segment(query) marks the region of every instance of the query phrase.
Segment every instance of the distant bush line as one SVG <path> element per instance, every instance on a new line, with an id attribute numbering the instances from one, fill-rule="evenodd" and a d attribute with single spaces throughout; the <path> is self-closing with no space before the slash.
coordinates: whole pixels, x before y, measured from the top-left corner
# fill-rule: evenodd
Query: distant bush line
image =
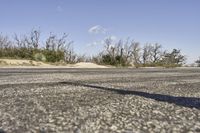
<path id="1" fill-rule="evenodd" d="M 32 30 L 29 34 L 21 36 L 15 34 L 14 38 L 10 39 L 9 37 L 0 34 L 0 58 L 26 59 L 38 61 L 49 62 L 53 63 L 57 62 L 74 63 L 83 61 L 92 62 L 103 65 L 111 65 L 119 67 L 135 66 L 136 67 L 179 67 L 183 65 L 186 60 L 186 56 L 182 55 L 181 50 L 177 49 L 173 49 L 172 51 L 163 50 L 163 46 L 157 43 L 153 44 L 148 43 L 143 46 L 138 42 L 133 41 L 128 39 L 126 40 L 120 40 L 116 41 L 111 38 L 106 38 L 104 41 L 104 49 L 99 53 L 95 56 L 91 57 L 87 57 L 84 55 L 81 56 L 75 53 L 73 49 L 73 41 L 68 41 L 68 35 L 64 34 L 59 37 L 56 35 L 51 33 L 45 40 L 45 42 L 41 43 L 40 31 L 36 30 Z M 196 61 L 200 67 L 200 59 Z"/>
<path id="2" fill-rule="evenodd" d="M 21 37 L 20 38 L 17 34 L 12 41 L 6 36 L 0 35 L 0 58 L 6 58 L 23 59 L 27 59 L 39 61 L 48 62 L 56 62 L 63 61 L 68 63 L 72 63 L 76 62 L 76 56 L 73 50 L 72 45 L 73 41 L 67 41 L 67 39 L 68 35 L 64 34 L 60 37 L 57 37 L 57 35 L 51 33 L 47 39 L 46 39 L 44 44 L 41 43 L 40 38 L 40 32 L 36 30 L 33 30 L 29 35 L 25 35 Z"/>
<path id="3" fill-rule="evenodd" d="M 109 65 L 120 66 L 129 66 L 133 65 L 136 67 L 179 67 L 183 65 L 186 60 L 185 56 L 181 54 L 181 50 L 174 49 L 170 52 L 163 50 L 161 45 L 157 43 L 153 44 L 147 44 L 141 48 L 141 44 L 138 42 L 126 40 L 127 41 L 121 40 L 117 41 L 113 41 L 110 37 L 105 40 L 105 49 L 97 56 L 93 58 L 93 62 L 94 61 L 99 64 Z"/>

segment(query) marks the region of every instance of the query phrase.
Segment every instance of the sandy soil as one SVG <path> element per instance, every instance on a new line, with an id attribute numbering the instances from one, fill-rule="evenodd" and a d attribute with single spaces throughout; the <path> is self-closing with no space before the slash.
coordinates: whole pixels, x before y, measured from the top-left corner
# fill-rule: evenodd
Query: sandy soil
<path id="1" fill-rule="evenodd" d="M 96 63 L 91 63 L 81 62 L 76 64 L 60 65 L 54 65 L 41 62 L 34 61 L 28 60 L 24 60 L 8 59 L 0 59 L 0 68 L 27 68 L 27 67 L 30 68 L 36 67 L 47 68 L 109 68 L 106 66 L 100 65 L 94 64 Z"/>
<path id="2" fill-rule="evenodd" d="M 87 62 L 89 63 L 87 63 L 85 62 L 82 62 L 75 64 L 74 67 L 79 68 L 107 68 L 107 66 L 99 65 L 92 63 Z"/>

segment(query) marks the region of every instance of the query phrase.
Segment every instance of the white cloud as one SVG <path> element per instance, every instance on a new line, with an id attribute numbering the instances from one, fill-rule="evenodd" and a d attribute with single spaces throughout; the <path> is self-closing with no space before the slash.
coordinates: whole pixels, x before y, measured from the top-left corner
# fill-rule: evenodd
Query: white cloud
<path id="1" fill-rule="evenodd" d="M 113 35 L 105 37 L 105 39 L 103 40 L 110 39 L 112 41 L 117 41 L 117 37 Z"/>
<path id="2" fill-rule="evenodd" d="M 56 8 L 57 13 L 58 12 L 62 12 L 63 10 L 63 9 L 59 4 Z"/>
<path id="3" fill-rule="evenodd" d="M 108 36 L 101 40 L 92 42 L 93 43 L 89 43 L 88 42 L 87 47 L 95 47 L 96 46 L 105 45 L 105 40 L 108 39 L 109 39 L 113 42 L 112 47 L 117 40 L 117 37 L 113 35 L 110 36 Z"/>
<path id="4" fill-rule="evenodd" d="M 91 43 L 87 44 L 87 47 L 94 47 L 99 45 L 103 45 L 104 43 L 103 39 L 102 41 L 95 41 Z"/>
<path id="5" fill-rule="evenodd" d="M 89 33 L 94 34 L 105 34 L 107 30 L 107 29 L 99 25 L 98 25 L 91 27 L 88 31 Z"/>

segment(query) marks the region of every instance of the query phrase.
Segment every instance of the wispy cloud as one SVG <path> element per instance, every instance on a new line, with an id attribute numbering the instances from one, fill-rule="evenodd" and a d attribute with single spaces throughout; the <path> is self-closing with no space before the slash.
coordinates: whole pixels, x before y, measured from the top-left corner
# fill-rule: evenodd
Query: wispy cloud
<path id="1" fill-rule="evenodd" d="M 99 25 L 98 25 L 91 27 L 88 31 L 89 33 L 94 34 L 105 34 L 107 30 L 107 29 Z"/>
<path id="2" fill-rule="evenodd" d="M 118 38 L 116 36 L 112 35 L 105 37 L 104 40 L 109 39 L 112 41 L 117 41 Z"/>
<path id="3" fill-rule="evenodd" d="M 63 9 L 59 4 L 56 8 L 57 13 L 58 12 L 62 12 L 63 10 Z"/>
<path id="4" fill-rule="evenodd" d="M 116 36 L 112 35 L 110 36 L 108 36 L 101 40 L 92 42 L 93 43 L 89 43 L 88 42 L 87 47 L 93 47 L 103 45 L 105 45 L 105 40 L 110 39 L 113 43 L 113 45 L 115 41 L 116 42 L 118 38 Z"/>
<path id="5" fill-rule="evenodd" d="M 91 43 L 89 43 L 88 42 L 87 47 L 94 47 L 99 45 L 103 45 L 104 44 L 104 40 L 100 40 L 102 41 L 95 41 Z"/>

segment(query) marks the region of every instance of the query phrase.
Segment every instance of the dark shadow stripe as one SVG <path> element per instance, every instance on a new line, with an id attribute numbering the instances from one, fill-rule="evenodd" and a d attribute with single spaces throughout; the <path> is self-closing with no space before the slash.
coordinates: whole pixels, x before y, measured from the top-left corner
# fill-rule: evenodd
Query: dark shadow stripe
<path id="1" fill-rule="evenodd" d="M 78 82 L 79 81 L 75 82 L 70 81 L 66 82 L 55 82 L 37 83 L 31 83 L 13 84 L 6 84 L 0 85 L 0 90 L 3 89 L 5 89 L 7 87 L 12 87 L 29 86 L 43 86 L 41 87 L 56 86 L 60 85 L 62 86 L 69 85 L 76 86 L 87 87 L 91 88 L 96 89 L 113 92 L 122 95 L 131 95 L 140 96 L 146 98 L 153 99 L 157 101 L 171 103 L 181 106 L 185 107 L 192 108 L 200 109 L 200 98 L 192 97 L 179 97 L 167 95 L 161 94 L 153 94 L 145 92 L 137 91 L 128 90 L 122 89 L 113 88 L 98 86 L 99 85 L 94 85 L 86 84 L 80 81 Z"/>
<path id="2" fill-rule="evenodd" d="M 111 88 L 94 85 L 90 85 L 76 82 L 60 82 L 60 84 L 72 85 L 77 86 L 88 87 L 92 88 L 97 89 L 108 91 L 109 91 L 123 95 L 134 95 L 143 97 L 156 100 L 156 101 L 172 103 L 177 105 L 185 107 L 192 108 L 200 109 L 200 98 L 190 97 L 179 97 L 167 95 L 159 94 L 153 94 L 145 92 L 137 91 L 126 90 L 120 89 Z"/>

